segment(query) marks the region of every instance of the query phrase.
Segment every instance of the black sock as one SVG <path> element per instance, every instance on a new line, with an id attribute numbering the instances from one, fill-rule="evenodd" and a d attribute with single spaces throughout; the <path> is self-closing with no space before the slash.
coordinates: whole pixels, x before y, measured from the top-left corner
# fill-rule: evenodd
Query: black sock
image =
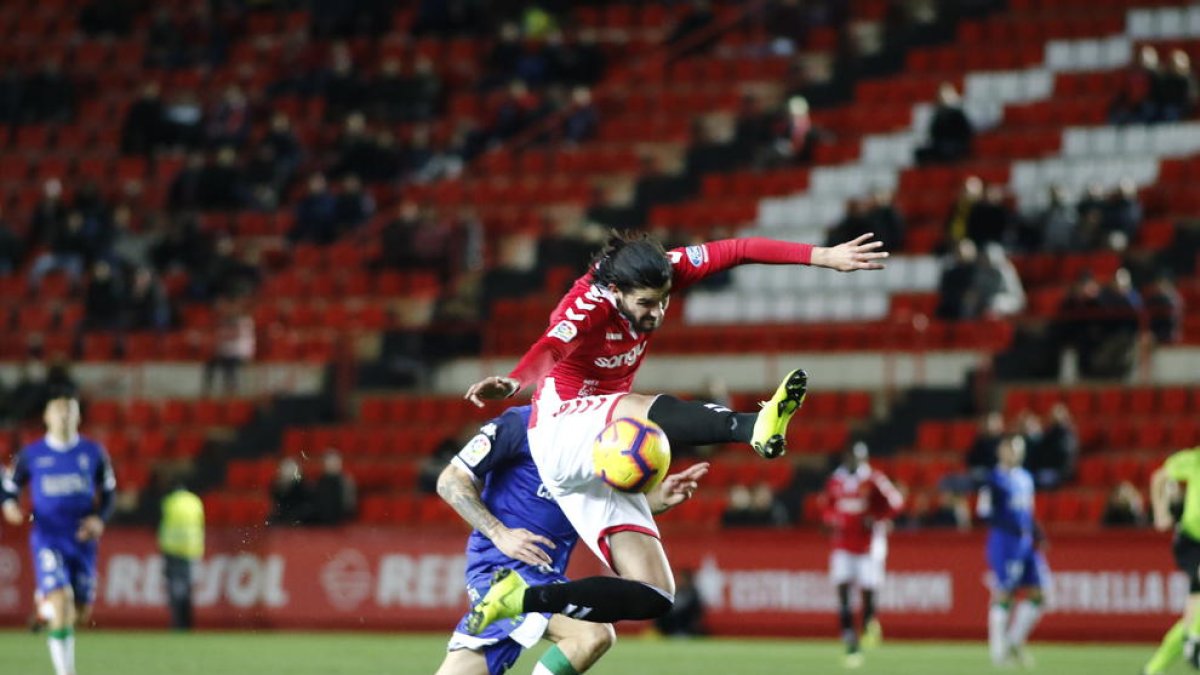
<path id="1" fill-rule="evenodd" d="M 703 445 L 733 442 L 750 442 L 757 413 L 737 413 L 717 404 L 683 400 L 667 395 L 660 395 L 655 399 L 648 412 L 649 419 L 663 429 L 671 442 L 686 445 Z"/>
<path id="2" fill-rule="evenodd" d="M 660 590 L 641 582 L 613 577 L 598 576 L 585 578 L 565 583 L 532 586 L 525 592 L 523 608 L 524 612 L 543 612 L 560 613 L 579 620 L 601 623 L 623 620 L 653 619 L 666 614 L 673 605 L 673 599 Z"/>
<path id="3" fill-rule="evenodd" d="M 853 622 L 853 616 L 850 605 L 850 588 L 848 584 L 842 584 L 837 587 L 839 606 L 839 619 L 843 641 L 847 644 L 848 647 L 854 648 L 857 644 L 857 637 Z"/>
<path id="4" fill-rule="evenodd" d="M 863 590 L 862 595 L 862 624 L 864 629 L 870 621 L 874 618 L 875 610 L 875 592 L 871 590 Z"/>

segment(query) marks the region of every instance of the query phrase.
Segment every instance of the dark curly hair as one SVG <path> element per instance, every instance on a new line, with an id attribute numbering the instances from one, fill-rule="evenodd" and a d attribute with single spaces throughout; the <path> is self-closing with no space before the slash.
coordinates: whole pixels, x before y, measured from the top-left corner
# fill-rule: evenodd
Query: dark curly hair
<path id="1" fill-rule="evenodd" d="M 672 280 L 672 267 L 666 252 L 661 243 L 643 232 L 617 232 L 613 231 L 604 247 L 593 258 L 593 279 L 596 284 L 606 287 L 611 284 L 623 293 L 642 288 L 661 288 Z"/>

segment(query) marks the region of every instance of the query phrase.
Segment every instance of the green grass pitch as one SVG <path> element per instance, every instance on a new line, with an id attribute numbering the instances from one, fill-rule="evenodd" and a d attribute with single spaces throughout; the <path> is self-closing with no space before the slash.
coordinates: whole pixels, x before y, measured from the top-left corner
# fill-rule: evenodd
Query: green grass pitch
<path id="1" fill-rule="evenodd" d="M 431 675 L 442 659 L 445 635 L 358 633 L 199 632 L 191 634 L 105 631 L 80 633 L 76 642 L 79 675 L 267 675 L 272 674 L 311 675 Z M 622 635 L 614 649 L 589 672 L 598 675 L 737 674 L 756 675 L 841 673 L 840 645 L 832 641 L 759 639 L 650 640 Z M 866 666 L 854 672 L 894 675 L 962 675 L 995 672 L 988 663 L 984 643 L 888 642 L 867 656 Z M 1052 675 L 1135 675 L 1153 650 L 1153 645 L 1035 644 L 1036 671 Z M 9 630 L 0 632 L 0 673 L 34 675 L 51 672 L 44 636 Z M 541 649 L 526 654 L 511 673 L 528 675 Z M 1172 673 L 1190 672 L 1184 665 L 1177 665 Z"/>

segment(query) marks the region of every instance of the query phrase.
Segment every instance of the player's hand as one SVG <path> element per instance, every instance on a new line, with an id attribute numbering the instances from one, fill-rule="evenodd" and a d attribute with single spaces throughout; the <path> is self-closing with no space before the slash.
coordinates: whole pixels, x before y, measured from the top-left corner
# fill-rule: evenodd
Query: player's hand
<path id="1" fill-rule="evenodd" d="M 22 525 L 26 520 L 25 515 L 18 504 L 15 500 L 9 500 L 4 502 L 2 507 L 4 520 L 11 526 L 18 527 Z"/>
<path id="2" fill-rule="evenodd" d="M 484 400 L 501 400 L 509 397 L 516 393 L 521 385 L 516 379 L 502 376 L 490 376 L 481 381 L 474 384 L 468 389 L 464 397 L 478 407 L 484 407 Z"/>
<path id="3" fill-rule="evenodd" d="M 880 261 L 889 257 L 887 252 L 879 250 L 884 244 L 880 241 L 868 241 L 873 237 L 873 233 L 866 233 L 850 241 L 831 247 L 814 247 L 810 264 L 843 272 L 862 270 L 878 270 L 886 267 Z"/>
<path id="4" fill-rule="evenodd" d="M 82 542 L 98 539 L 103 534 L 105 527 L 103 520 L 99 516 L 93 515 L 89 515 L 82 520 L 76 534 L 76 539 Z"/>
<path id="5" fill-rule="evenodd" d="M 699 480 L 709 471 L 710 463 L 702 462 L 677 473 L 668 475 L 658 487 L 656 493 L 651 500 L 653 513 L 661 513 L 690 499 L 698 488 Z"/>
<path id="6" fill-rule="evenodd" d="M 505 527 L 496 532 L 491 538 L 493 542 L 502 553 L 511 558 L 535 566 L 552 564 L 552 559 L 543 547 L 554 549 L 555 545 L 550 539 L 522 528 L 511 529 Z"/>

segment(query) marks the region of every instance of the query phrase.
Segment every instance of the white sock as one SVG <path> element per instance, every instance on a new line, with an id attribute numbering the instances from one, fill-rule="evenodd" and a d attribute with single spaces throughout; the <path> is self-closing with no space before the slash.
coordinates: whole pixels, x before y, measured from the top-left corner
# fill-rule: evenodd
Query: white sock
<path id="1" fill-rule="evenodd" d="M 1029 635 L 1040 618 L 1042 613 L 1041 605 L 1028 600 L 1023 600 L 1016 606 L 1012 625 L 1008 635 L 1008 643 L 1014 647 L 1023 647 Z"/>
<path id="2" fill-rule="evenodd" d="M 1006 633 L 1009 616 L 1009 607 L 999 604 L 992 604 L 989 609 L 988 622 L 989 647 L 991 658 L 994 664 L 999 664 L 1005 661 L 1008 655 L 1008 647 L 1006 639 Z"/>
<path id="3" fill-rule="evenodd" d="M 72 675 L 72 670 L 68 669 L 68 651 L 66 639 L 48 638 L 49 650 L 56 675 Z"/>
<path id="4" fill-rule="evenodd" d="M 74 631 L 64 639 L 64 641 L 66 648 L 66 663 L 69 675 L 75 675 L 76 671 L 75 658 L 75 642 Z"/>
<path id="5" fill-rule="evenodd" d="M 545 666 L 539 662 L 535 664 L 535 666 L 532 672 L 532 675 L 553 675 L 552 671 L 551 671 Z"/>

